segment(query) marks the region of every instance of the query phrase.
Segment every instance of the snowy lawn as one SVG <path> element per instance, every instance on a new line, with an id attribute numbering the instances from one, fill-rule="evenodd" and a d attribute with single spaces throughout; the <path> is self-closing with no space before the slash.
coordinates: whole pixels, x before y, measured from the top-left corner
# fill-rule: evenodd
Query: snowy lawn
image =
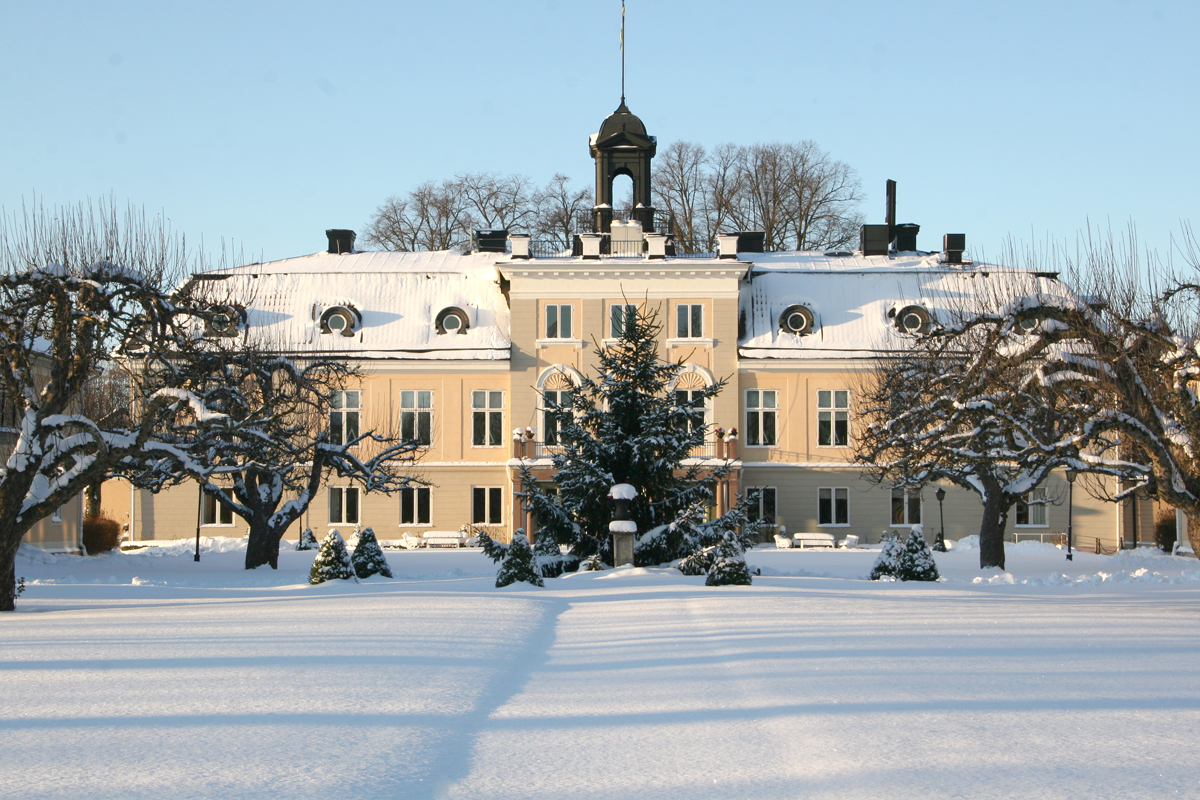
<path id="1" fill-rule="evenodd" d="M 28 587 L 14 614 L 0 616 L 0 797 L 43 798 L 695 798 L 1200 797 L 1200 639 L 1200 563 L 1147 552 L 1106 557 L 1081 554 L 1068 566 L 1061 550 L 1030 542 L 1008 549 L 1009 572 L 980 575 L 977 550 L 937 554 L 946 581 L 935 584 L 872 583 L 864 579 L 878 551 L 754 551 L 747 559 L 763 573 L 751 587 L 710 588 L 671 569 L 626 569 L 547 580 L 547 588 L 492 586 L 495 567 L 477 551 L 387 551 L 396 579 L 309 587 L 305 582 L 314 553 L 283 552 L 280 570 L 241 571 L 244 542 L 214 539 L 194 564 L 188 542 L 98 558 L 18 558 Z"/>

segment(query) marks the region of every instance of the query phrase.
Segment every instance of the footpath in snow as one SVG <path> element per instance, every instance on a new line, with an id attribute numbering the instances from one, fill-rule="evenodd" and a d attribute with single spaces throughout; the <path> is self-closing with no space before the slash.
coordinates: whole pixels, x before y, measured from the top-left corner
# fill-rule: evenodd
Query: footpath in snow
<path id="1" fill-rule="evenodd" d="M 1007 550 L 1008 571 L 981 573 L 970 547 L 936 556 L 945 580 L 934 585 L 866 582 L 876 551 L 753 551 L 747 560 L 762 572 L 751 587 L 708 587 L 671 569 L 625 569 L 548 579 L 546 588 L 493 586 L 495 567 L 477 551 L 387 551 L 396 579 L 308 586 L 305 581 L 314 553 L 285 551 L 278 570 L 241 571 L 244 541 L 206 540 L 201 562 L 192 562 L 190 541 L 82 560 L 23 550 L 17 566 L 28 587 L 14 614 L 0 616 L 0 797 L 43 798 L 685 798 L 1200 797 L 1200 692 L 1194 674 L 1200 658 L 1200 562 L 1146 551 L 1108 557 L 1080 554 L 1069 564 L 1055 547 L 1027 542 Z"/>

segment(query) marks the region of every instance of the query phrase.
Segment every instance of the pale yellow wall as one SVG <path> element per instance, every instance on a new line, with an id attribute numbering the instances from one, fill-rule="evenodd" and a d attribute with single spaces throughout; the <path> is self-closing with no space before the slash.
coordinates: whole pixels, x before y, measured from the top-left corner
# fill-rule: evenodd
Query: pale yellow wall
<path id="1" fill-rule="evenodd" d="M 82 552 L 82 515 L 83 509 L 82 494 L 71 499 L 60 508 L 57 514 L 39 520 L 25 535 L 22 541 L 48 551 L 61 552 L 77 554 Z"/>

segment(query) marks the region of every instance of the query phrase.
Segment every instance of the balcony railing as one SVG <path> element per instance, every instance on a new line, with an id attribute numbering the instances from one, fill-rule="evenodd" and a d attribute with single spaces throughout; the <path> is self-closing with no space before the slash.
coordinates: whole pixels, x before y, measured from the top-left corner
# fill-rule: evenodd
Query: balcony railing
<path id="1" fill-rule="evenodd" d="M 548 444 L 541 440 L 537 440 L 526 445 L 527 458 L 549 458 L 557 453 L 564 452 L 561 444 Z M 718 443 L 714 440 L 704 442 L 690 451 L 689 457 L 697 459 L 713 459 L 718 458 Z"/>

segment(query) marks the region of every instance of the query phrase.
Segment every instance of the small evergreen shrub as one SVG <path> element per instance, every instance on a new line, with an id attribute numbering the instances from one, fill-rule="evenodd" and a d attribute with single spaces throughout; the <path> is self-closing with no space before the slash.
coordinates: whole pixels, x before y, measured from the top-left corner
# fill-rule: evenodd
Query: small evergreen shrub
<path id="1" fill-rule="evenodd" d="M 904 551 L 904 547 L 895 534 L 885 531 L 882 538 L 883 548 L 873 567 L 869 577 L 874 581 L 886 577 L 897 579 L 901 564 L 901 557 Z"/>
<path id="2" fill-rule="evenodd" d="M 683 575 L 694 576 L 706 575 L 714 564 L 716 546 L 697 550 L 682 559 L 677 567 Z"/>
<path id="3" fill-rule="evenodd" d="M 331 580 L 345 580 L 356 579 L 355 571 L 344 541 L 337 529 L 332 529 L 322 542 L 320 548 L 310 571 L 310 583 L 314 585 Z"/>
<path id="4" fill-rule="evenodd" d="M 904 549 L 896 577 L 903 581 L 937 581 L 940 577 L 933 557 L 926 543 L 922 527 L 914 524 Z"/>
<path id="5" fill-rule="evenodd" d="M 83 543 L 87 554 L 95 555 L 119 548 L 123 535 L 120 524 L 116 521 L 101 515 L 84 519 L 83 524 Z"/>
<path id="6" fill-rule="evenodd" d="M 495 563 L 503 560 L 507 554 L 508 546 L 495 541 L 490 535 L 485 532 L 478 533 L 478 545 L 482 550 L 484 555 L 489 558 Z M 524 529 L 522 528 L 514 532 L 514 540 L 518 535 L 524 538 Z"/>
<path id="7" fill-rule="evenodd" d="M 534 546 L 534 553 L 542 578 L 555 578 L 569 571 L 575 571 L 578 567 L 578 558 L 571 554 L 564 554 L 558 544 L 549 531 L 543 531 L 537 536 Z"/>
<path id="8" fill-rule="evenodd" d="M 593 554 L 583 559 L 580 563 L 579 567 L 580 571 L 602 571 L 610 568 L 601 558 L 598 554 Z"/>
<path id="9" fill-rule="evenodd" d="M 705 586 L 738 585 L 751 585 L 752 579 L 744 557 L 744 551 L 739 540 L 731 535 L 726 535 L 719 544 L 712 548 L 713 560 L 706 577 Z"/>
<path id="10" fill-rule="evenodd" d="M 351 559 L 354 570 L 361 580 L 376 574 L 389 578 L 393 577 L 390 567 L 374 533 L 373 528 L 367 527 L 357 535 L 357 545 L 354 550 Z"/>
<path id="11" fill-rule="evenodd" d="M 350 539 L 345 542 L 348 549 L 353 550 L 357 548 L 360 540 L 360 528 L 356 523 L 354 530 Z"/>
<path id="12" fill-rule="evenodd" d="M 947 552 L 947 548 L 945 542 L 943 531 L 939 531 L 934 544 L 931 549 L 935 552 Z"/>
<path id="13" fill-rule="evenodd" d="M 519 535 L 514 534 L 512 541 L 509 545 L 502 564 L 498 572 L 496 584 L 497 588 L 504 587 L 516 582 L 525 582 L 541 587 L 545 585 L 535 562 L 535 557 L 523 532 Z"/>
<path id="14" fill-rule="evenodd" d="M 295 548 L 298 551 L 304 551 L 317 549 L 318 545 L 314 534 L 311 527 L 305 527 L 301 533 Z"/>

